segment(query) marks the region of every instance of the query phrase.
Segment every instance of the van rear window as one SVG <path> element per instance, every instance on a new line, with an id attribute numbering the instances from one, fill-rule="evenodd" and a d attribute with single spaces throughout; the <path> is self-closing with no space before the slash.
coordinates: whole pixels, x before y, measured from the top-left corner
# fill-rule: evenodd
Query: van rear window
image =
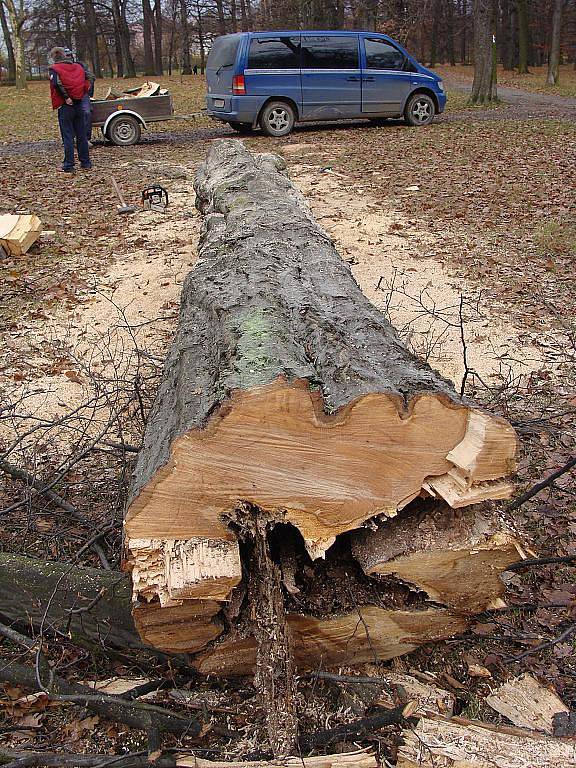
<path id="1" fill-rule="evenodd" d="M 234 65 L 238 47 L 241 37 L 241 33 L 236 35 L 228 35 L 216 38 L 210 51 L 207 62 L 207 69 L 216 70 L 222 67 L 228 67 Z"/>
<path id="2" fill-rule="evenodd" d="M 248 61 L 248 68 L 255 69 L 291 69 L 300 67 L 300 37 L 276 36 L 268 38 L 253 38 L 250 45 Z"/>

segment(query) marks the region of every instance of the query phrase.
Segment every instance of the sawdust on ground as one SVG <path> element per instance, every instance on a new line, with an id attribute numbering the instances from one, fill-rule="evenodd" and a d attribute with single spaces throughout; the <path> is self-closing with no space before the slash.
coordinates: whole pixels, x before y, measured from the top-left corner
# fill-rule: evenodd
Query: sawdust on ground
<path id="1" fill-rule="evenodd" d="M 459 317 L 460 296 L 464 294 L 471 302 L 478 289 L 450 276 L 443 264 L 429 256 L 435 237 L 394 209 L 385 210 L 344 175 L 313 165 L 291 164 L 291 178 L 307 197 L 315 217 L 333 239 L 343 258 L 351 262 L 353 273 L 365 294 L 387 314 L 406 340 L 438 370 L 458 385 L 464 372 Z M 170 193 L 170 205 L 165 213 L 144 211 L 130 217 L 109 272 L 87 291 L 89 298 L 72 312 L 57 312 L 50 321 L 26 331 L 30 338 L 39 333 L 51 344 L 72 349 L 79 362 L 103 374 L 113 363 L 113 353 L 133 354 L 134 343 L 162 359 L 176 325 L 182 281 L 195 262 L 200 225 L 189 183 L 174 183 Z M 514 328 L 491 315 L 487 307 L 471 310 L 467 305 L 465 330 L 469 364 L 485 381 L 498 376 L 502 367 L 513 364 L 519 373 L 528 372 L 542 363 L 534 349 L 523 346 Z M 37 377 L 29 384 L 22 383 L 22 390 L 28 389 L 26 408 L 29 414 L 46 419 L 55 418 L 87 401 L 91 384 L 81 375 L 70 378 L 69 372 Z M 95 421 L 95 430 L 109 418 L 105 407 Z"/>

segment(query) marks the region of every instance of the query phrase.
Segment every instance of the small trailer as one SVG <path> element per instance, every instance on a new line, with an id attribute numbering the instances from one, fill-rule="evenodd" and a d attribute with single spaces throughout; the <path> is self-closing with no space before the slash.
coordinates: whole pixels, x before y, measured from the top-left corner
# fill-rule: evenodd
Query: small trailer
<path id="1" fill-rule="evenodd" d="M 199 112 L 189 115 L 175 115 L 171 94 L 162 94 L 153 96 L 139 97 L 131 97 L 91 101 L 92 111 L 92 126 L 101 129 L 104 138 L 118 146 L 127 146 L 136 144 L 140 141 L 142 128 L 147 129 L 148 123 L 179 119 L 194 120 L 201 116 L 204 112 Z"/>

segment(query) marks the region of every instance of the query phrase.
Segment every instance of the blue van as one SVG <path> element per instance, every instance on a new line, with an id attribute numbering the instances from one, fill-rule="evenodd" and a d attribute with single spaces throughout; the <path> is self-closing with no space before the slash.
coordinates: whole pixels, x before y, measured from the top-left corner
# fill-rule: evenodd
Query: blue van
<path id="1" fill-rule="evenodd" d="M 423 126 L 431 122 L 435 114 L 443 111 L 446 99 L 441 78 L 421 65 L 395 41 L 385 35 L 372 32 L 328 31 L 290 31 L 284 32 L 248 32 L 226 35 L 216 38 L 207 60 L 207 112 L 213 118 L 226 122 L 239 132 L 247 132 L 259 126 L 268 136 L 287 136 L 297 121 L 316 121 L 361 118 L 375 119 L 404 117 L 410 125 Z"/>

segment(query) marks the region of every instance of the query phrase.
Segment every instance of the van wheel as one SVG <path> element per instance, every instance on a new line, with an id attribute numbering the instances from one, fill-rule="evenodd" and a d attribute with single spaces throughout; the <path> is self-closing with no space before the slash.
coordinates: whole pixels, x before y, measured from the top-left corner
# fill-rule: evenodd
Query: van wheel
<path id="1" fill-rule="evenodd" d="M 295 114 L 293 109 L 288 103 L 280 101 L 272 101 L 264 107 L 260 117 L 260 125 L 262 130 L 267 136 L 280 137 L 288 135 L 292 131 L 295 121 Z"/>
<path id="2" fill-rule="evenodd" d="M 231 121 L 227 124 L 233 129 L 239 133 L 243 134 L 247 134 L 252 133 L 252 125 L 249 123 Z"/>
<path id="3" fill-rule="evenodd" d="M 407 123 L 412 126 L 424 126 L 429 124 L 433 120 L 435 113 L 435 105 L 433 99 L 429 96 L 423 93 L 415 93 L 409 100 L 405 109 L 404 116 Z"/>
<path id="4" fill-rule="evenodd" d="M 111 122 L 107 130 L 107 138 L 114 144 L 118 146 L 130 146 L 138 143 L 141 137 L 141 126 L 139 121 L 134 117 L 130 115 L 123 115 L 114 118 Z"/>

